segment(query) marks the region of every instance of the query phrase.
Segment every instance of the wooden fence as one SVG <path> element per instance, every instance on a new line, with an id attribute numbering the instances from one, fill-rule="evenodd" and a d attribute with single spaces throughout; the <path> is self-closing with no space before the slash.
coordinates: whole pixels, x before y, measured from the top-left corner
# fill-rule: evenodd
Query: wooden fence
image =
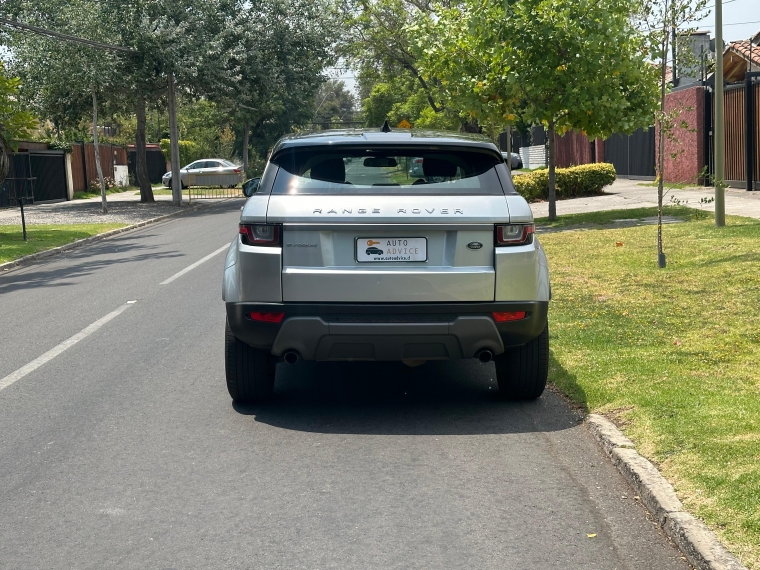
<path id="1" fill-rule="evenodd" d="M 75 143 L 72 147 L 71 165 L 72 169 L 73 191 L 85 191 L 89 182 L 98 179 L 93 143 Z M 114 177 L 114 165 L 127 165 L 127 151 L 125 147 L 106 144 L 100 144 L 99 149 L 101 166 L 104 177 Z"/>
<path id="2" fill-rule="evenodd" d="M 755 83 L 753 87 L 754 91 L 754 125 L 749 125 L 745 117 L 745 103 L 746 89 L 744 85 L 729 86 L 724 93 L 725 164 L 724 179 L 732 186 L 746 187 L 747 176 L 746 149 L 746 131 L 748 127 L 754 130 L 754 180 L 756 184 L 760 183 L 760 128 L 758 124 L 760 120 L 760 84 Z"/>

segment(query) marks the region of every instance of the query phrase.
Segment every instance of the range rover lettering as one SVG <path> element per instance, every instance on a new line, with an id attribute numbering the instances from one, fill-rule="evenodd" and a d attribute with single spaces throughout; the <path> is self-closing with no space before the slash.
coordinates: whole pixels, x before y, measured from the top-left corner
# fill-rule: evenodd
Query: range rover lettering
<path id="1" fill-rule="evenodd" d="M 550 295 L 549 271 L 545 253 L 534 233 L 533 215 L 526 201 L 515 192 L 510 173 L 497 147 L 481 135 L 419 131 L 390 132 L 383 130 L 328 131 L 284 137 L 274 147 L 261 179 L 248 180 L 243 187 L 248 199 L 241 213 L 238 236 L 226 253 L 222 296 L 226 304 L 225 358 L 227 387 L 233 400 L 246 403 L 264 400 L 273 394 L 276 364 L 299 361 L 399 361 L 411 365 L 430 360 L 475 359 L 494 363 L 500 395 L 513 399 L 539 398 L 545 387 L 549 359 L 548 310 Z"/>

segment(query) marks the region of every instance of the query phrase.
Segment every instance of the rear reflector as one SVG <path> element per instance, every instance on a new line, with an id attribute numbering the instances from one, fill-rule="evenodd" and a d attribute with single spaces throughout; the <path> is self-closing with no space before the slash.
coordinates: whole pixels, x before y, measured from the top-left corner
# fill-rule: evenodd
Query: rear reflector
<path id="1" fill-rule="evenodd" d="M 276 323 L 280 323 L 284 319 L 285 313 L 281 312 L 250 312 L 250 318 L 255 321 L 261 322 Z"/>
<path id="2" fill-rule="evenodd" d="M 493 317 L 496 322 L 505 322 L 519 320 L 524 319 L 526 315 L 526 311 L 516 311 L 514 312 L 493 312 Z"/>

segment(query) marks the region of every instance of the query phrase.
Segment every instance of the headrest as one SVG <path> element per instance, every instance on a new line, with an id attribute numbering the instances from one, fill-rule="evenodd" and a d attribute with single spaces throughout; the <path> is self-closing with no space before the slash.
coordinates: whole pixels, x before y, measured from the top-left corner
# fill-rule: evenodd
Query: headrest
<path id="1" fill-rule="evenodd" d="M 423 172 L 426 177 L 455 177 L 457 170 L 457 166 L 453 162 L 446 160 L 435 158 L 431 158 L 425 157 L 422 164 L 423 168 Z"/>
<path id="2" fill-rule="evenodd" d="M 313 179 L 336 183 L 345 183 L 345 166 L 342 158 L 331 158 L 315 164 L 311 169 L 311 178 Z"/>

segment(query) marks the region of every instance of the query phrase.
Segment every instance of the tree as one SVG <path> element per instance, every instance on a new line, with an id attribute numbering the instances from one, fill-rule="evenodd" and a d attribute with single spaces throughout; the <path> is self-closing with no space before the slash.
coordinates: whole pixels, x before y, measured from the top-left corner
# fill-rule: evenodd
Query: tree
<path id="1" fill-rule="evenodd" d="M 356 104 L 354 95 L 345 88 L 345 82 L 338 80 L 332 79 L 321 85 L 316 94 L 315 102 L 316 104 L 316 110 L 313 117 L 313 122 L 318 124 L 329 125 L 330 123 L 339 122 L 352 115 Z"/>
<path id="2" fill-rule="evenodd" d="M 461 5 L 437 12 L 435 18 L 419 18 L 412 29 L 417 34 L 423 73 L 437 77 L 446 101 L 466 111 L 492 129 L 514 122 L 519 114 L 526 122 L 546 124 L 548 130 L 549 188 L 549 217 L 556 220 L 556 199 L 554 153 L 554 135 L 572 129 L 582 130 L 590 137 L 605 136 L 615 132 L 629 132 L 649 124 L 656 109 L 656 80 L 654 70 L 644 56 L 645 37 L 632 26 L 632 11 L 628 0 L 523 0 L 510 5 L 465 0 Z"/>
<path id="3" fill-rule="evenodd" d="M 34 128 L 35 122 L 31 114 L 20 106 L 18 100 L 19 78 L 6 77 L 3 62 L 0 60 L 0 185 L 1 187 L 9 171 L 10 163 L 7 153 L 9 148 L 16 149 L 14 139 L 22 138 L 28 135 L 30 129 Z"/>
<path id="4" fill-rule="evenodd" d="M 690 37 L 692 30 L 688 25 L 705 17 L 706 0 L 642 0 L 636 13 L 639 26 L 644 32 L 647 42 L 647 50 L 657 62 L 659 111 L 655 114 L 657 124 L 658 138 L 656 167 L 658 184 L 658 217 L 657 242 L 658 266 L 663 269 L 666 265 L 662 234 L 662 213 L 664 193 L 665 143 L 666 139 L 677 144 L 676 126 L 688 130 L 689 125 L 678 119 L 682 108 L 666 112 L 666 94 L 670 86 L 666 76 L 670 51 L 672 55 L 673 70 L 676 70 L 675 60 L 686 70 L 696 68 L 696 58 L 691 48 Z"/>
<path id="5" fill-rule="evenodd" d="M 93 119 L 92 129 L 98 179 L 101 190 L 102 213 L 108 212 L 105 183 L 99 158 L 97 123 L 99 101 L 113 102 L 114 57 L 111 52 L 69 42 L 28 31 L 18 31 L 11 34 L 12 62 L 14 71 L 23 77 L 27 87 L 23 93 L 32 106 L 36 107 L 42 118 L 51 116 L 61 122 L 72 121 L 81 118 L 85 111 L 85 101 L 89 100 Z M 18 0 L 15 4 L 15 16 L 23 18 L 27 24 L 32 22 L 46 25 L 49 18 L 59 31 L 74 36 L 105 43 L 113 42 L 113 29 L 106 23 L 101 22 L 98 11 L 86 0 L 50 0 L 42 9 L 35 3 L 30 5 L 24 0 Z"/>

